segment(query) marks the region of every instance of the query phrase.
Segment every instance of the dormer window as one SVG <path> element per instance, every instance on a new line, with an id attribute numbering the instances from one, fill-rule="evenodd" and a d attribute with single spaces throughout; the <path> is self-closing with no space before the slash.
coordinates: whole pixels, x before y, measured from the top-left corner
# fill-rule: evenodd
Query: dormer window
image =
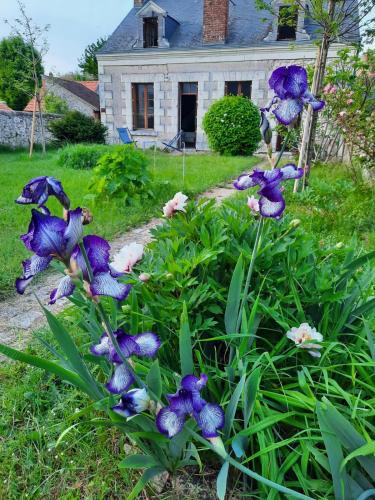
<path id="1" fill-rule="evenodd" d="M 143 36 L 144 48 L 158 47 L 158 17 L 144 17 L 143 20 Z"/>
<path id="2" fill-rule="evenodd" d="M 274 16 L 273 15 L 271 30 L 264 39 L 266 41 L 276 42 L 277 41 L 296 41 L 309 40 L 310 36 L 306 33 L 305 26 L 305 8 L 307 5 L 307 0 L 299 0 L 300 8 L 296 5 L 291 5 L 283 2 L 288 2 L 288 0 L 272 0 L 273 10 L 279 14 Z"/>
<path id="3" fill-rule="evenodd" d="M 296 32 L 298 20 L 298 10 L 294 9 L 289 5 L 284 5 L 279 8 L 278 24 L 277 41 L 286 40 L 296 40 Z"/>
<path id="4" fill-rule="evenodd" d="M 137 12 L 138 22 L 138 37 L 133 47 L 137 49 L 148 48 L 169 48 L 169 40 L 174 34 L 179 24 L 176 20 L 169 16 L 167 11 L 161 7 L 153 0 L 150 0 L 145 2 L 142 8 Z"/>

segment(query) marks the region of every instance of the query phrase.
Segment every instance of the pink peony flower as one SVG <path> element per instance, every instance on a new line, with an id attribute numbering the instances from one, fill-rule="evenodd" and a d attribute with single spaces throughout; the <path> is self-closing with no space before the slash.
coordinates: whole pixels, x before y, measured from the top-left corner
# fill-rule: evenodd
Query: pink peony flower
<path id="1" fill-rule="evenodd" d="M 180 211 L 185 212 L 185 208 L 188 198 L 187 196 L 180 192 L 179 192 L 175 194 L 174 198 L 168 201 L 163 208 L 163 211 L 164 217 L 169 218 L 173 216 L 176 211 Z"/>
<path id="2" fill-rule="evenodd" d="M 319 350 L 323 347 L 318 343 L 323 341 L 323 337 L 321 333 L 317 332 L 315 328 L 310 327 L 307 323 L 302 323 L 298 328 L 294 327 L 286 333 L 287 338 L 293 341 L 297 347 L 307 349 L 309 354 L 314 357 L 321 357 Z"/>
<path id="3" fill-rule="evenodd" d="M 331 90 L 332 87 L 331 84 L 328 84 L 324 87 L 323 92 L 325 94 L 329 94 Z"/>
<path id="4" fill-rule="evenodd" d="M 253 196 L 249 197 L 248 198 L 247 205 L 251 211 L 251 212 L 256 213 L 258 213 L 260 210 L 259 204 L 259 200 Z"/>
<path id="5" fill-rule="evenodd" d="M 332 84 L 330 91 L 331 94 L 336 94 L 337 90 L 337 88 L 333 85 Z"/>
<path id="6" fill-rule="evenodd" d="M 117 272 L 122 273 L 131 273 L 134 265 L 143 258 L 144 246 L 135 242 L 132 243 L 124 246 L 114 257 L 114 259 L 111 265 Z"/>

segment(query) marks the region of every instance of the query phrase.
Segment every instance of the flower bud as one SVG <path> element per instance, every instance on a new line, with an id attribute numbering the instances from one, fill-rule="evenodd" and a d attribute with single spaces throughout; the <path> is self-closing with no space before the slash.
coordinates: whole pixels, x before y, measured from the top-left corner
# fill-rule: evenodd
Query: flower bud
<path id="1" fill-rule="evenodd" d="M 261 112 L 261 116 L 260 131 L 265 144 L 270 144 L 272 140 L 272 132 L 269 121 L 268 120 L 264 112 L 262 110 Z"/>
<path id="2" fill-rule="evenodd" d="M 127 304 L 125 306 L 124 304 L 121 308 L 122 310 L 126 315 L 126 313 L 130 313 L 131 311 L 131 306 Z"/>
<path id="3" fill-rule="evenodd" d="M 289 225 L 292 227 L 297 227 L 301 224 L 301 220 L 299 219 L 293 219 L 290 223 Z"/>
<path id="4" fill-rule="evenodd" d="M 165 276 L 168 281 L 170 281 L 174 279 L 174 275 L 171 273 L 167 273 Z"/>
<path id="5" fill-rule="evenodd" d="M 91 212 L 88 208 L 83 207 L 82 210 L 82 223 L 83 225 L 87 225 L 91 223 L 93 220 L 93 216 Z"/>
<path id="6" fill-rule="evenodd" d="M 343 242 L 340 242 L 336 244 L 335 247 L 336 249 L 340 249 L 344 247 L 345 246 Z"/>
<path id="7" fill-rule="evenodd" d="M 139 276 L 139 280 L 143 282 L 146 282 L 150 280 L 151 276 L 150 274 L 146 273 L 141 273 Z"/>

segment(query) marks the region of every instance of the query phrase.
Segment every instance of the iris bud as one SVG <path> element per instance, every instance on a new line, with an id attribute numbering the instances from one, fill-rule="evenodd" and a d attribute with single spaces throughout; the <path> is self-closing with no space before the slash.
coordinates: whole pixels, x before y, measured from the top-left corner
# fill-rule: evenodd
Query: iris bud
<path id="1" fill-rule="evenodd" d="M 301 224 L 301 220 L 299 219 L 294 219 L 290 222 L 290 226 L 293 227 L 297 227 Z"/>

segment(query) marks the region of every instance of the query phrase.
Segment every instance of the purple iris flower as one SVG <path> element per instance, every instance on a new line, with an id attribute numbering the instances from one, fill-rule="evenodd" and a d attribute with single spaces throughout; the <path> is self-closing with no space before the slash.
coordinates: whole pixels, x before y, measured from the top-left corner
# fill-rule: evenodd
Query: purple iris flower
<path id="1" fill-rule="evenodd" d="M 122 361 L 115 349 L 107 333 L 103 333 L 99 343 L 91 347 L 91 352 L 96 356 L 105 356 L 110 362 L 114 363 L 114 371 L 110 380 L 106 386 L 109 392 L 116 394 L 123 394 L 134 382 L 134 377 L 132 372 Z M 147 332 L 136 335 L 128 335 L 122 330 L 117 330 L 114 334 L 124 357 L 129 358 L 134 355 L 152 358 L 157 354 L 161 344 L 159 337 L 155 334 L 151 332 Z"/>
<path id="2" fill-rule="evenodd" d="M 292 123 L 302 111 L 305 104 L 309 104 L 313 107 L 314 111 L 319 111 L 325 106 L 325 102 L 312 95 L 308 88 L 307 75 L 305 68 L 296 65 L 292 65 L 287 67 L 283 66 L 276 69 L 272 74 L 269 80 L 269 86 L 275 92 L 275 96 L 263 111 L 265 110 L 269 111 L 274 104 L 278 104 L 273 112 L 279 122 L 284 125 L 288 125 Z"/>
<path id="3" fill-rule="evenodd" d="M 22 277 L 16 280 L 16 289 L 19 294 L 23 294 L 27 286 L 37 274 L 45 270 L 49 265 L 53 258 L 60 260 L 68 267 L 71 255 L 75 247 L 82 237 L 82 209 L 78 208 L 68 212 L 67 221 L 53 216 L 42 213 L 34 209 L 32 211 L 32 218 L 27 233 L 20 237 L 26 248 L 35 254 L 29 259 L 23 261 L 23 266 L 24 272 Z M 61 297 L 73 292 L 74 285 L 70 277 L 66 276 L 59 285 Z"/>
<path id="4" fill-rule="evenodd" d="M 129 294 L 131 289 L 131 285 L 118 282 L 116 278 L 122 275 L 113 269 L 109 264 L 110 256 L 110 244 L 104 239 L 95 235 L 88 235 L 83 238 L 83 243 L 91 268 L 94 278 L 90 281 L 89 271 L 88 271 L 85 260 L 79 247 L 76 246 L 71 256 L 70 265 L 73 271 L 77 269 L 81 271 L 83 278 L 89 285 L 90 293 L 94 296 L 110 296 L 120 301 L 124 300 Z"/>
<path id="5" fill-rule="evenodd" d="M 200 379 L 192 375 L 188 375 L 183 378 L 179 390 L 173 395 L 167 395 L 169 405 L 161 409 L 157 415 L 156 424 L 159 432 L 171 438 L 181 432 L 184 426 L 186 418 L 189 416 L 193 417 L 202 431 L 202 435 L 206 438 L 213 438 L 218 436 L 218 430 L 223 428 L 224 424 L 224 412 L 218 404 L 207 403 L 200 395 L 208 380 L 206 374 L 201 374 Z"/>
<path id="6" fill-rule="evenodd" d="M 112 407 L 113 411 L 124 417 L 129 417 L 143 412 L 147 410 L 150 406 L 151 400 L 145 388 L 141 389 L 134 389 L 127 392 L 121 396 L 120 403 Z"/>
<path id="7" fill-rule="evenodd" d="M 259 202 L 260 214 L 264 217 L 279 218 L 285 209 L 285 202 L 280 185 L 284 180 L 301 178 L 303 175 L 303 169 L 299 169 L 293 164 L 288 164 L 281 168 L 276 168 L 272 170 L 259 170 L 255 169 L 252 173 L 241 175 L 234 183 L 234 187 L 239 190 L 245 190 L 252 187 L 260 186 L 258 193 L 260 196 Z"/>
<path id="8" fill-rule="evenodd" d="M 27 183 L 23 189 L 21 196 L 17 198 L 16 203 L 21 204 L 37 204 L 39 208 L 42 208 L 47 201 L 49 196 L 54 196 L 57 198 L 64 208 L 68 210 L 70 206 L 70 201 L 63 189 L 61 182 L 53 177 L 47 176 L 41 176 L 31 180 L 31 181 Z"/>

